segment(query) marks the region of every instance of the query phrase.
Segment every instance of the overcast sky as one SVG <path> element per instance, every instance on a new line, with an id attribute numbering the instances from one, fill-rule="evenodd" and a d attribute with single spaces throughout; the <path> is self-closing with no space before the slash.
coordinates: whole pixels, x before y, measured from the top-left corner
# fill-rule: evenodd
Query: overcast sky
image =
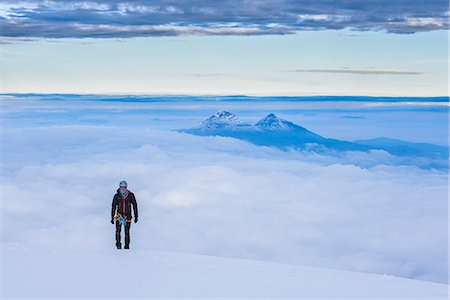
<path id="1" fill-rule="evenodd" d="M 408 95 L 421 96 L 448 95 L 448 1 L 304 1 L 273 0 L 269 1 L 230 1 L 3 1 L 0 6 L 3 63 L 2 74 L 2 92 L 83 93 L 212 94 L 291 95 L 319 94 L 356 95 Z"/>

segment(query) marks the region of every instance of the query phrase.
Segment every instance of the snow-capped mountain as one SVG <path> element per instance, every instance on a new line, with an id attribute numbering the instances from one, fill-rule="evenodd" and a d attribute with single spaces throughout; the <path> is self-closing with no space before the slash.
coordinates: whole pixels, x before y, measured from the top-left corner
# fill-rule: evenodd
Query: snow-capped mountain
<path id="1" fill-rule="evenodd" d="M 254 124 L 241 123 L 234 114 L 227 111 L 220 111 L 203 121 L 199 127 L 179 130 L 179 131 L 197 135 L 214 135 L 232 137 L 248 141 L 258 145 L 272 146 L 284 149 L 289 148 L 322 148 L 331 145 L 333 149 L 348 150 L 367 150 L 371 147 L 348 142 L 330 139 L 325 138 L 303 127 L 278 117 L 272 112 Z"/>
<path id="2" fill-rule="evenodd" d="M 221 110 L 212 116 L 208 118 L 202 122 L 202 127 L 206 128 L 207 129 L 213 129 L 220 128 L 228 126 L 232 126 L 239 125 L 240 123 L 239 119 L 233 114 L 227 111 Z"/>
<path id="3" fill-rule="evenodd" d="M 291 129 L 296 125 L 284 119 L 278 118 L 275 114 L 271 113 L 256 123 L 255 126 L 265 130 L 287 130 Z"/>
<path id="4" fill-rule="evenodd" d="M 428 163 L 429 167 L 447 168 L 447 161 L 449 151 L 448 147 L 444 147 L 425 143 L 414 143 L 386 138 L 379 138 L 364 140 L 357 140 L 353 142 L 323 137 L 301 126 L 287 120 L 280 118 L 272 113 L 269 114 L 254 124 L 242 123 L 238 119 L 233 113 L 226 111 L 220 111 L 203 121 L 199 127 L 179 130 L 181 132 L 205 136 L 222 136 L 231 137 L 247 141 L 257 145 L 269 146 L 284 149 L 294 148 L 295 149 L 303 149 L 320 153 L 337 153 L 341 151 L 359 151 L 382 150 L 387 152 L 393 155 L 405 157 L 423 157 L 432 158 L 436 162 Z"/>

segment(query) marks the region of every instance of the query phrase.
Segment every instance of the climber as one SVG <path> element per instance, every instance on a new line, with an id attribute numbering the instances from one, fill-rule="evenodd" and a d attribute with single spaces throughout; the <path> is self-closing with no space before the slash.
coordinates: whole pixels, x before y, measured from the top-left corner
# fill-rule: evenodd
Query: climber
<path id="1" fill-rule="evenodd" d="M 116 245 L 117 249 L 121 249 L 121 228 L 124 224 L 125 238 L 125 242 L 124 249 L 129 249 L 130 239 L 130 229 L 132 218 L 131 209 L 131 205 L 133 208 L 134 222 L 137 223 L 138 219 L 138 211 L 136 199 L 133 193 L 127 189 L 127 182 L 123 180 L 119 183 L 119 188 L 113 198 L 112 204 L 111 215 L 111 223 L 116 225 Z"/>

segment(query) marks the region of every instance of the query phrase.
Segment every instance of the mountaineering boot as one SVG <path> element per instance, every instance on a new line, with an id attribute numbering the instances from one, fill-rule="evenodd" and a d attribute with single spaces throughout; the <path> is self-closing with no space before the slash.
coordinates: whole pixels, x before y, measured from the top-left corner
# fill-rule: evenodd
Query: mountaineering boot
<path id="1" fill-rule="evenodd" d="M 124 248 L 125 249 L 129 249 L 129 245 L 125 245 Z"/>
<path id="2" fill-rule="evenodd" d="M 117 249 L 121 249 L 121 245 L 116 245 Z"/>

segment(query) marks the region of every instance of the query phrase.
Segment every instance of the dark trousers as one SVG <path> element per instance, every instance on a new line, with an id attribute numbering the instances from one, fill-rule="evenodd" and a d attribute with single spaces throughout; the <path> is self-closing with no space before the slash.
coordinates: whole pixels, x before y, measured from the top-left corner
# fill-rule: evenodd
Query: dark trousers
<path id="1" fill-rule="evenodd" d="M 128 247 L 130 242 L 130 230 L 131 222 L 126 222 L 125 227 L 124 225 L 125 235 L 125 247 Z M 122 225 L 120 224 L 118 220 L 116 222 L 116 246 L 121 246 L 121 229 Z"/>

